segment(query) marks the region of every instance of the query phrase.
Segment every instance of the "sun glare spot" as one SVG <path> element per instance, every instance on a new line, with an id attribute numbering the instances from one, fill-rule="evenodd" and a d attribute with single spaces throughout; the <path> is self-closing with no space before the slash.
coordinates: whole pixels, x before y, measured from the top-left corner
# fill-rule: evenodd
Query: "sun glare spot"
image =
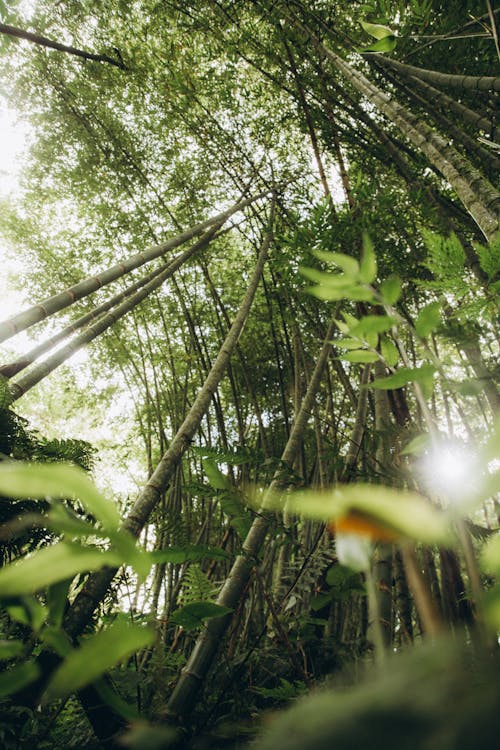
<path id="1" fill-rule="evenodd" d="M 438 495 L 449 504 L 461 504 L 476 493 L 478 482 L 478 458 L 470 448 L 457 442 L 450 441 L 437 444 L 420 460 L 417 471 L 427 490 L 433 494 Z"/>

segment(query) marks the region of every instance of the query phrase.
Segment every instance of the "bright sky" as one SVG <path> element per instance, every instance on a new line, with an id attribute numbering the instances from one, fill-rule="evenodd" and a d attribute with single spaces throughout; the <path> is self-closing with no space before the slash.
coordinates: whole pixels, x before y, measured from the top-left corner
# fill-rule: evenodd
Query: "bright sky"
<path id="1" fill-rule="evenodd" d="M 51 408 L 51 404 L 54 399 L 49 377 L 45 382 L 38 387 L 42 403 L 38 403 L 29 396 L 19 402 L 19 412 L 26 416 L 47 436 L 53 433 L 60 437 L 79 437 L 95 444 L 104 441 L 112 444 L 116 434 L 117 425 L 131 412 L 130 397 L 126 389 L 121 389 L 115 394 L 113 402 L 104 419 L 99 420 L 91 413 L 67 414 L 61 424 Z M 30 128 L 8 106 L 4 98 L 0 94 L 0 201 L 15 196 L 19 189 L 24 160 L 30 142 Z M 30 306 L 21 290 L 16 289 L 15 274 L 22 268 L 22 259 L 17 257 L 14 248 L 7 247 L 0 234 L 0 322 Z M 105 481 L 105 477 L 113 476 L 113 490 L 126 494 L 134 495 L 137 490 L 137 483 L 142 484 L 143 472 L 137 461 L 129 460 L 117 473 L 112 450 L 101 452 L 101 461 L 96 467 L 95 478 L 100 486 L 109 488 L 109 481 Z M 7 362 L 13 354 L 25 353 L 35 342 L 29 330 L 10 339 L 1 346 L 0 362 Z M 89 386 L 88 358 L 87 351 L 83 349 L 71 358 L 69 363 L 77 384 L 84 392 Z M 93 383 L 99 387 L 107 384 Z"/>
<path id="2" fill-rule="evenodd" d="M 0 96 L 0 201 L 15 195 L 19 187 L 19 181 L 23 165 L 25 151 L 28 145 L 29 133 L 28 125 L 19 120 L 17 116 L 8 106 L 4 98 Z M 21 264 L 11 249 L 7 248 L 0 235 L 0 319 L 2 320 L 21 310 L 26 304 L 22 293 L 13 288 L 12 277 L 19 269 Z M 22 351 L 25 347 L 25 340 L 20 336 L 9 341 L 8 348 Z"/>

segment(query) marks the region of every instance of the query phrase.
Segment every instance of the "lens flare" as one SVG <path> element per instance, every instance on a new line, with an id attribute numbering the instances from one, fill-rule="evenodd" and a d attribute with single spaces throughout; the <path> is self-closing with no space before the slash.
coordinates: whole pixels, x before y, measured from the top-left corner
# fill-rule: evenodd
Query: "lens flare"
<path id="1" fill-rule="evenodd" d="M 477 457 L 472 450 L 465 445 L 457 442 L 443 441 L 434 445 L 427 454 L 420 459 L 417 468 L 417 473 L 428 492 L 439 496 L 450 505 L 456 504 L 461 505 L 476 494 L 479 482 L 479 470 Z"/>

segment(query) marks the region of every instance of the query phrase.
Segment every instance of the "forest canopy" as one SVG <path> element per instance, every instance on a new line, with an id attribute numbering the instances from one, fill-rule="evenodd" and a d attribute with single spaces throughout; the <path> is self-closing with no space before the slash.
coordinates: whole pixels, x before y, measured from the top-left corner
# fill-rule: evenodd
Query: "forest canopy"
<path id="1" fill-rule="evenodd" d="M 208 0 L 201 2 L 0 0 L 1 96 L 29 134 L 30 143 L 16 190 L 2 198 L 0 229 L 6 269 L 23 304 L 0 324 L 0 613 L 0 738 L 5 748 L 331 748 L 493 748 L 498 734 L 498 636 L 500 628 L 498 505 L 500 486 L 499 293 L 500 289 L 499 172 L 500 12 L 490 0 L 458 1 Z"/>

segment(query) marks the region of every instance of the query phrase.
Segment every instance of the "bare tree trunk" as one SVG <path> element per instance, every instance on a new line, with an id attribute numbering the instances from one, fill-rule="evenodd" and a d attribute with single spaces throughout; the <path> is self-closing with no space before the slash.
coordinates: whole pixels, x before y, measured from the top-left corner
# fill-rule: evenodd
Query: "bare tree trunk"
<path id="1" fill-rule="evenodd" d="M 233 214 L 251 204 L 258 199 L 269 193 L 263 192 L 253 197 L 239 201 L 229 209 L 215 216 L 193 226 L 184 232 L 163 243 L 136 254 L 104 271 L 96 276 L 90 277 L 6 320 L 0 323 L 0 343 L 60 310 L 64 309 L 102 287 L 123 276 L 130 271 L 143 265 L 148 262 L 157 258 L 193 238 L 214 224 L 219 224 L 226 221 Z"/>
<path id="2" fill-rule="evenodd" d="M 28 41 L 35 44 L 67 53 L 84 59 L 107 63 L 123 70 L 127 69 L 123 61 L 114 59 L 106 55 L 90 53 L 49 39 L 41 35 L 14 27 L 6 24 L 0 23 L 0 33 L 13 37 Z"/>
<path id="3" fill-rule="evenodd" d="M 207 245 L 216 233 L 221 224 L 219 224 L 208 232 L 194 245 L 176 258 L 148 283 L 130 296 L 113 310 L 101 316 L 96 322 L 81 333 L 65 346 L 56 352 L 45 361 L 34 367 L 32 371 L 9 385 L 9 391 L 11 398 L 11 403 L 18 399 L 73 355 L 78 350 L 96 338 L 132 310 L 150 294 L 161 286 L 179 267 L 199 250 Z"/>
<path id="4" fill-rule="evenodd" d="M 202 388 L 178 431 L 134 505 L 122 528 L 137 538 L 144 527 L 151 513 L 160 501 L 182 456 L 190 444 L 210 404 L 213 395 L 226 370 L 229 361 L 248 316 L 267 256 L 272 236 L 272 225 L 274 218 L 274 202 L 273 200 L 269 229 L 262 243 L 256 267 L 243 301 L 216 359 L 206 379 Z M 80 634 L 102 599 L 116 573 L 116 569 L 106 569 L 90 576 L 69 610 L 64 622 L 65 629 L 72 638 Z"/>
<path id="5" fill-rule="evenodd" d="M 391 66 L 405 72 L 408 75 L 415 76 L 432 84 L 446 88 L 455 88 L 463 91 L 496 92 L 500 91 L 500 77 L 490 76 L 471 76 L 447 74 L 440 72 L 402 63 L 391 59 L 390 62 Z M 377 59 L 383 56 L 376 55 Z"/>
<path id="6" fill-rule="evenodd" d="M 229 616 L 210 620 L 207 626 L 198 639 L 192 653 L 168 702 L 167 711 L 173 717 L 184 716 L 189 713 L 195 701 L 197 693 L 208 672 L 231 620 Z M 217 599 L 218 604 L 235 609 L 240 601 L 267 534 L 268 520 L 266 516 L 259 514 L 255 519 L 243 545 L 242 554 L 237 557 Z M 301 445 L 305 428 L 308 421 L 330 349 L 330 343 L 335 327 L 333 320 L 330 325 L 321 351 L 319 355 L 300 409 L 294 420 L 290 435 L 281 458 L 282 463 L 292 465 Z M 274 477 L 263 501 L 263 508 L 266 503 L 266 498 L 283 489 L 281 470 Z"/>

